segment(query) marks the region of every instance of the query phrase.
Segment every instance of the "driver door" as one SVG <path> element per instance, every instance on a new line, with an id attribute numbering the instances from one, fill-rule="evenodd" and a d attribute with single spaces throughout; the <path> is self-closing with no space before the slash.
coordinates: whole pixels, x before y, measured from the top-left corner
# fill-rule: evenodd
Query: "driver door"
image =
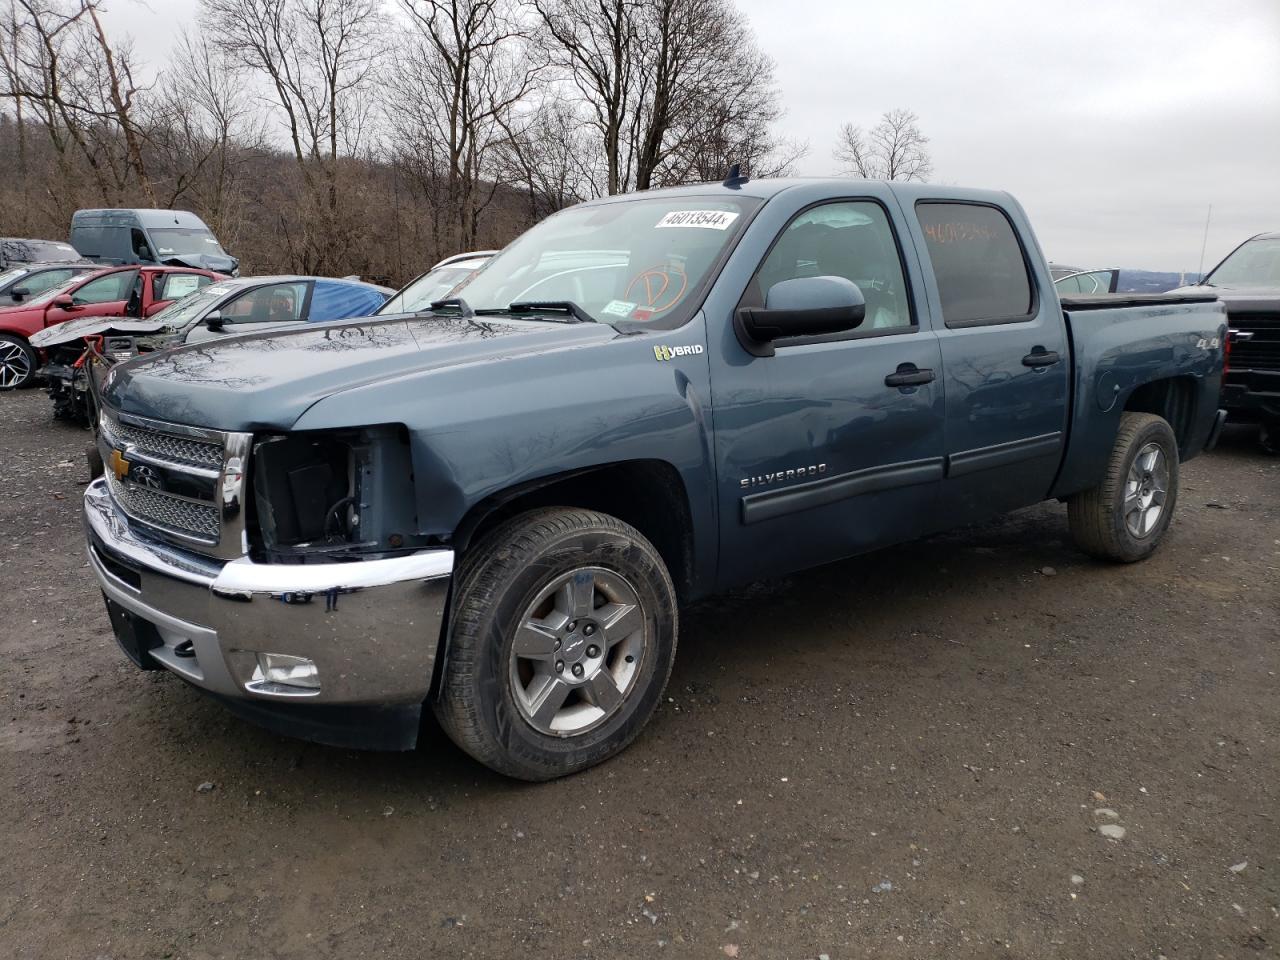
<path id="1" fill-rule="evenodd" d="M 841 276 L 857 284 L 866 299 L 866 316 L 859 328 L 838 334 L 778 340 L 774 357 L 751 357 L 730 335 L 726 357 L 711 351 L 721 528 L 720 577 L 722 587 L 787 570 L 802 569 L 920 535 L 932 527 L 943 471 L 943 408 L 940 343 L 930 327 L 922 293 L 910 287 L 897 225 L 884 204 L 872 198 L 824 202 L 800 211 L 779 234 L 745 292 L 739 306 L 760 306 L 775 283 L 803 276 Z"/>
<path id="2" fill-rule="evenodd" d="M 45 326 L 51 326 L 68 320 L 89 317 L 102 317 L 125 316 L 131 298 L 140 279 L 139 270 L 121 270 L 95 277 L 68 291 L 72 301 L 72 307 L 64 307 L 51 303 L 45 313 Z"/>

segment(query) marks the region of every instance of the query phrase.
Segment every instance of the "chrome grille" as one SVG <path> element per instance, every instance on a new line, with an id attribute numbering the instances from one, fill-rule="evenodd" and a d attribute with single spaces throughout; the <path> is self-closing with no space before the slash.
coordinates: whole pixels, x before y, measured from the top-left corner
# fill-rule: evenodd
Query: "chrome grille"
<path id="1" fill-rule="evenodd" d="M 251 433 L 226 432 L 157 421 L 118 412 L 103 403 L 99 420 L 98 446 L 104 462 L 111 499 L 131 521 L 163 538 L 209 556 L 233 559 L 244 553 L 244 515 L 241 498 L 252 440 Z"/>
<path id="2" fill-rule="evenodd" d="M 194 537 L 215 544 L 219 541 L 220 525 L 218 509 L 213 503 L 201 504 L 133 484 L 124 484 L 109 470 L 106 475 L 113 496 L 129 514 L 141 521 L 189 537 Z"/>
<path id="3" fill-rule="evenodd" d="M 139 453 L 177 464 L 184 464 L 220 470 L 223 462 L 223 446 L 218 443 L 177 436 L 167 433 L 114 420 L 107 427 L 108 433 L 120 443 L 133 446 Z"/>

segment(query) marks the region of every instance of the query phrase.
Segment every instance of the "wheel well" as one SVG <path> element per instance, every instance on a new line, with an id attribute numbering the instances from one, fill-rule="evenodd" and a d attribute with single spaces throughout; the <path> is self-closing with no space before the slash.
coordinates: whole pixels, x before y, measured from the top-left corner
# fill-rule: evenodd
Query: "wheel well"
<path id="1" fill-rule="evenodd" d="M 666 461 L 637 460 L 599 466 L 561 476 L 546 478 L 496 494 L 473 506 L 460 523 L 454 537 L 454 548 L 461 553 L 500 523 L 516 515 L 539 507 L 570 507 L 595 510 L 612 515 L 636 528 L 655 546 L 667 567 L 680 598 L 686 598 L 693 580 L 693 550 L 690 509 L 684 483 L 678 471 Z"/>
<path id="2" fill-rule="evenodd" d="M 1194 379 L 1189 377 L 1173 377 L 1141 385 L 1129 397 L 1124 407 L 1125 411 L 1148 413 L 1160 416 L 1170 424 L 1178 443 L 1180 454 L 1185 454 L 1193 421 L 1196 385 Z"/>

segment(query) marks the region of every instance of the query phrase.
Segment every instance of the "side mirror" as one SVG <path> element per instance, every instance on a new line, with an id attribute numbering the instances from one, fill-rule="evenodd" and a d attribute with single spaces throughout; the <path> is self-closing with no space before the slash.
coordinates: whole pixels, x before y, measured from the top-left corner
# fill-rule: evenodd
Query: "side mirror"
<path id="1" fill-rule="evenodd" d="M 62 294 L 55 297 L 52 301 L 51 305 L 66 310 L 73 310 L 78 308 L 70 294 Z"/>
<path id="2" fill-rule="evenodd" d="M 803 336 L 817 336 L 850 330 L 859 326 L 865 318 L 865 300 L 858 286 L 847 278 L 832 276 L 796 278 L 780 282 L 769 288 L 764 308 L 741 308 L 736 311 L 734 319 L 735 330 L 744 348 L 754 356 L 774 356 L 774 340 Z"/>
<path id="3" fill-rule="evenodd" d="M 10 295 L 15 303 L 22 302 L 25 298 L 29 296 L 31 292 L 29 288 L 24 286 L 14 288 L 10 291 Z"/>
<path id="4" fill-rule="evenodd" d="M 225 322 L 219 310 L 214 310 L 205 316 L 204 321 L 205 326 L 211 331 L 216 332 L 222 332 L 224 329 Z"/>
<path id="5" fill-rule="evenodd" d="M 143 245 L 138 249 L 137 254 L 139 260 L 146 262 L 150 262 L 154 259 L 148 246 Z"/>

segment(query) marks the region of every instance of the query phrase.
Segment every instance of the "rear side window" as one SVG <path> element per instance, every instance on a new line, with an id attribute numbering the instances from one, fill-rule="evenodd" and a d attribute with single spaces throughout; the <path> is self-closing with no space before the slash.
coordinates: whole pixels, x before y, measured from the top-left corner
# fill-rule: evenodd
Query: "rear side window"
<path id="1" fill-rule="evenodd" d="M 212 283 L 211 278 L 203 275 L 191 273 L 156 273 L 153 279 L 154 300 L 178 300 Z"/>
<path id="2" fill-rule="evenodd" d="M 936 278 L 944 322 L 948 327 L 1015 322 L 1030 319 L 1034 306 L 1033 287 L 1021 245 L 1007 216 L 996 207 L 967 203 L 920 202 L 916 209 Z"/>

